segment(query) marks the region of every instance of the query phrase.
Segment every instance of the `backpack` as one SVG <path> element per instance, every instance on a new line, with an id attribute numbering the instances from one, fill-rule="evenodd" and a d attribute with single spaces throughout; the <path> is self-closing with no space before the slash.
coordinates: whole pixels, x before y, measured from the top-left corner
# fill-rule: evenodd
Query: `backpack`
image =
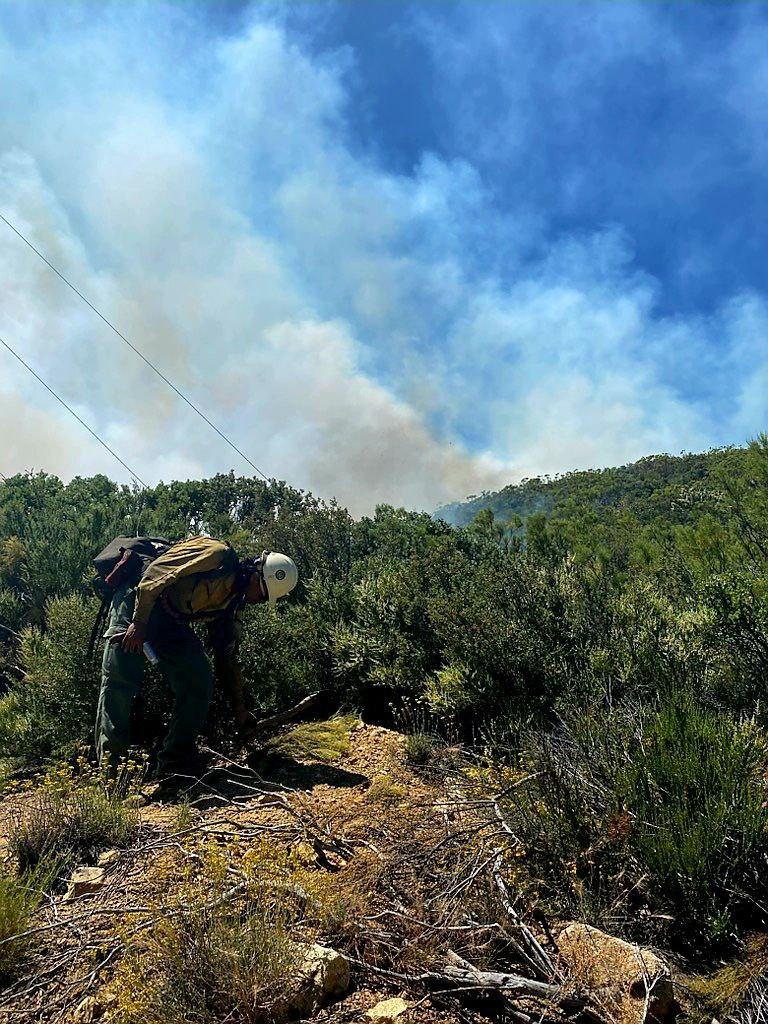
<path id="1" fill-rule="evenodd" d="M 120 536 L 113 539 L 92 561 L 96 574 L 92 580 L 92 585 L 102 599 L 91 634 L 88 647 L 89 658 L 93 653 L 96 638 L 105 621 L 112 597 L 118 587 L 125 584 L 130 585 L 138 583 L 149 564 L 171 547 L 172 542 L 164 538 L 140 537 L 124 537 Z"/>
<path id="2" fill-rule="evenodd" d="M 162 538 L 140 537 L 115 537 L 92 561 L 97 574 L 93 581 L 94 588 L 104 596 L 105 592 L 112 594 L 117 587 L 125 583 L 137 583 L 150 563 L 170 548 L 172 542 Z"/>

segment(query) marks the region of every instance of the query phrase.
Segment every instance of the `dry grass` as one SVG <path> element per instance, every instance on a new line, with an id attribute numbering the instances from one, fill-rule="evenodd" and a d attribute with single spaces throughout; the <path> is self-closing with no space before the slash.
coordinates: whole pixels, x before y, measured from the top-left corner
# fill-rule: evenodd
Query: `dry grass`
<path id="1" fill-rule="evenodd" d="M 198 847 L 192 859 L 187 859 L 186 877 L 174 877 L 169 901 L 158 908 L 156 920 L 137 943 L 134 939 L 109 988 L 115 1001 L 114 1024 L 217 1024 L 223 1020 L 251 1024 L 262 1024 L 282 998 L 297 968 L 297 948 L 292 935 L 301 914 L 290 883 L 293 867 L 284 848 L 265 842 L 245 848 L 209 844 Z M 170 871 L 179 870 L 185 860 L 170 863 Z"/>
<path id="2" fill-rule="evenodd" d="M 692 1022 L 709 1022 L 714 1018 L 721 1020 L 730 1019 L 749 1022 L 754 1004 L 762 1002 L 765 997 L 765 980 L 768 973 L 768 935 L 754 935 L 747 944 L 746 954 L 710 974 L 689 979 L 685 986 L 689 999 L 688 1015 Z"/>
<path id="3" fill-rule="evenodd" d="M 101 849 L 126 846 L 136 833 L 139 819 L 136 810 L 126 806 L 117 795 L 108 792 L 93 780 L 75 782 L 66 778 L 45 784 L 34 801 L 13 823 L 7 846 L 20 874 L 36 869 L 39 864 L 57 862 L 62 870 L 73 863 L 93 862 Z"/>
<path id="4" fill-rule="evenodd" d="M 387 805 L 393 805 L 399 802 L 405 798 L 406 792 L 405 788 L 386 776 L 378 776 L 372 780 L 371 784 L 366 794 L 366 801 Z"/>

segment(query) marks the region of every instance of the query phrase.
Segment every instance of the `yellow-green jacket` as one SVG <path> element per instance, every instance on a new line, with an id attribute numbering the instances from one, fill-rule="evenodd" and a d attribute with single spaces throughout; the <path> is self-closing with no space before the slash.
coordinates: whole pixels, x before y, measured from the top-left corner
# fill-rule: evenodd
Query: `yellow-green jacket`
<path id="1" fill-rule="evenodd" d="M 160 597 L 171 612 L 184 617 L 197 618 L 216 615 L 235 608 L 239 596 L 236 590 L 238 560 L 229 544 L 205 536 L 197 536 L 176 543 L 149 565 L 138 585 L 133 621 L 140 626 L 146 627 L 154 606 Z"/>

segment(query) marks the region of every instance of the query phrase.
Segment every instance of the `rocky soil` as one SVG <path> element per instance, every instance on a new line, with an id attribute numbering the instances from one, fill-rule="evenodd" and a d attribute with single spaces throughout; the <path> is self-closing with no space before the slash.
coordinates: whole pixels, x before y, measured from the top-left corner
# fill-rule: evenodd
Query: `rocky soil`
<path id="1" fill-rule="evenodd" d="M 606 948 L 609 938 L 588 932 L 567 936 L 560 956 L 548 935 L 527 931 L 504 885 L 505 863 L 515 846 L 491 803 L 463 799 L 458 772 L 447 763 L 428 769 L 406 764 L 404 736 L 383 728 L 358 724 L 352 731 L 349 753 L 328 764 L 293 756 L 252 762 L 219 757 L 179 801 L 143 805 L 137 841 L 128 849 L 103 853 L 96 864 L 76 868 L 66 889 L 44 902 L 34 924 L 39 941 L 23 979 L 0 991 L 0 1021 L 81 1022 L 116 1020 L 112 979 L 131 941 L 169 911 L 174 868 L 196 858 L 201 840 L 244 849 L 266 838 L 278 842 L 343 900 L 348 919 L 333 937 L 297 932 L 296 941 L 305 945 L 303 997 L 285 1010 L 287 1017 L 308 1017 L 330 1024 L 396 1020 L 412 1024 L 495 1019 L 524 1024 L 559 1020 L 640 1022 L 650 1015 L 666 1020 L 675 1012 L 666 965 L 627 946 Z M 27 791 L 0 801 L 0 837 L 35 797 Z M 332 969 L 318 966 L 318 957 L 338 957 Z M 514 979 L 534 982 L 531 991 Z"/>

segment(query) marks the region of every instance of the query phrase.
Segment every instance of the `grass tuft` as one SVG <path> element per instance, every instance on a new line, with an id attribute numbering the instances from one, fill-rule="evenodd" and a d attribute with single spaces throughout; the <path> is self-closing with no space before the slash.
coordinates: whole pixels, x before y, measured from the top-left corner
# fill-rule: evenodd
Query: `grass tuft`
<path id="1" fill-rule="evenodd" d="M 435 738 L 427 733 L 420 732 L 407 736 L 405 749 L 407 761 L 414 765 L 421 766 L 426 765 L 432 761 L 435 755 L 436 745 Z"/>
<path id="2" fill-rule="evenodd" d="M 6 871 L 0 872 L 0 983 L 6 983 L 20 974 L 34 941 L 33 936 L 23 934 L 30 928 L 32 916 L 42 901 L 44 893 L 56 872 L 50 864 L 42 863 L 34 870 L 21 877 L 15 877 Z"/>
<path id="3" fill-rule="evenodd" d="M 115 795 L 92 783 L 60 787 L 44 787 L 34 802 L 14 824 L 9 837 L 9 851 L 20 874 L 35 870 L 43 863 L 56 862 L 62 871 L 76 863 L 93 863 L 101 850 L 113 847 L 123 847 L 129 844 L 136 833 L 139 819 L 136 810 L 128 807 Z"/>
<path id="4" fill-rule="evenodd" d="M 396 783 L 386 776 L 378 776 L 372 780 L 365 797 L 366 801 L 386 805 L 392 805 L 397 803 L 406 797 L 406 791 L 404 787 Z"/>
<path id="5" fill-rule="evenodd" d="M 312 760 L 324 762 L 333 762 L 344 757 L 349 753 L 351 746 L 350 733 L 359 721 L 357 716 L 351 714 L 332 718 L 326 721 L 306 723 L 296 726 L 283 735 L 269 742 L 268 748 L 270 752 L 299 760 Z"/>

